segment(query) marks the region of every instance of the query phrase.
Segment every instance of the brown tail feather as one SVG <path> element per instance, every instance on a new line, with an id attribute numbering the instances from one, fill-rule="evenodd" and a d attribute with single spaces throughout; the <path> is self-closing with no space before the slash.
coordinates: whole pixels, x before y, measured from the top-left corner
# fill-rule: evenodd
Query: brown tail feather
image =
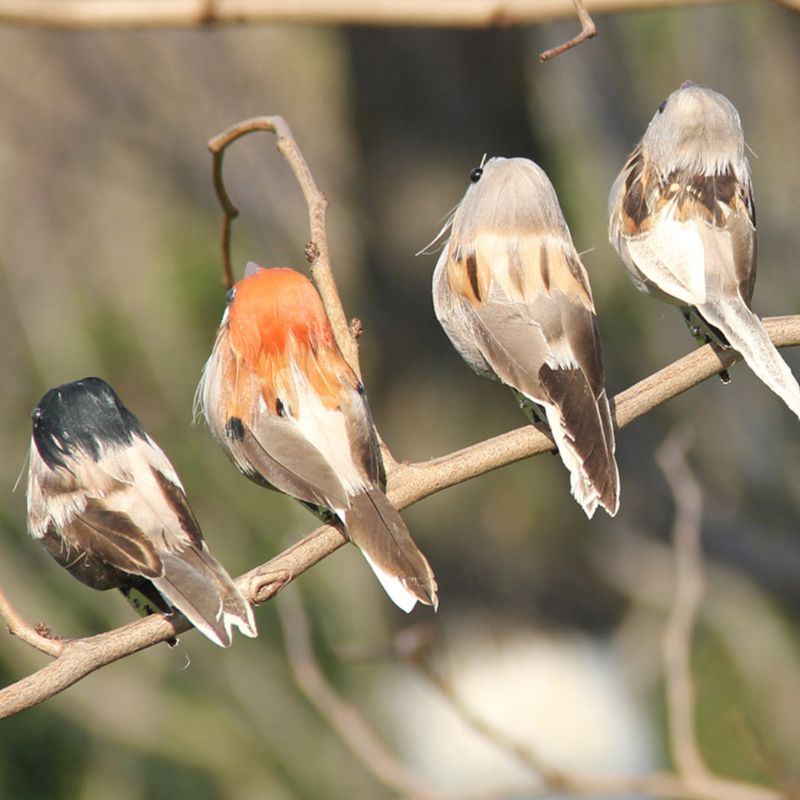
<path id="1" fill-rule="evenodd" d="M 573 492 L 591 518 L 596 503 L 602 505 L 611 516 L 615 515 L 619 505 L 619 476 L 614 454 L 615 445 L 608 401 L 604 389 L 598 398 L 594 396 L 584 374 L 578 369 L 552 369 L 546 365 L 540 370 L 540 379 L 543 387 L 557 409 L 562 429 L 571 449 L 581 473 L 573 483 Z M 588 485 L 578 493 L 574 490 L 583 483 Z"/>
<path id="2" fill-rule="evenodd" d="M 179 555 L 161 554 L 165 572 L 162 577 L 152 580 L 153 584 L 168 601 L 185 615 L 194 626 L 210 639 L 225 648 L 231 644 L 233 626 L 237 627 L 245 636 L 256 637 L 256 631 L 252 610 L 231 579 L 224 570 L 207 551 L 186 550 Z"/>
<path id="3" fill-rule="evenodd" d="M 345 524 L 348 537 L 362 552 L 386 591 L 394 602 L 406 611 L 410 611 L 416 601 L 438 608 L 437 586 L 433 572 L 427 560 L 413 541 L 403 520 L 384 494 L 374 487 L 369 487 L 363 492 L 350 498 L 350 508 L 346 514 Z"/>

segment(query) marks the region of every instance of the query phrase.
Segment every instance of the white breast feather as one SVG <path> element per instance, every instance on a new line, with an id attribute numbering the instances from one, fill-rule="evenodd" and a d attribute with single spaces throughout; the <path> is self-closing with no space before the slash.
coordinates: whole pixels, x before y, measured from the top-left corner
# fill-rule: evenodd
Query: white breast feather
<path id="1" fill-rule="evenodd" d="M 297 408 L 292 420 L 303 436 L 317 448 L 332 467 L 349 496 L 358 493 L 365 485 L 352 457 L 350 443 L 344 414 L 339 410 L 326 408 L 301 371 L 292 363 L 291 369 L 292 377 L 297 393 Z"/>
<path id="2" fill-rule="evenodd" d="M 706 302 L 705 255 L 703 240 L 695 223 L 678 221 L 668 215 L 663 215 L 648 234 L 625 240 L 631 258 L 640 272 L 660 289 L 685 305 L 701 305 Z"/>

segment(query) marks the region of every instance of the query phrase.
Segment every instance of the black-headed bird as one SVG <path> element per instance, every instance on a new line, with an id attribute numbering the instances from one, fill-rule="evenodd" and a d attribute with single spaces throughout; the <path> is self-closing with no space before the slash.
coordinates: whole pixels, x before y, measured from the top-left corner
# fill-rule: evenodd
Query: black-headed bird
<path id="1" fill-rule="evenodd" d="M 234 626 L 250 638 L 257 635 L 252 609 L 223 567 L 209 552 L 180 480 L 168 459 L 109 385 L 100 378 L 90 377 L 49 389 L 34 410 L 27 492 L 28 523 L 30 532 L 65 569 L 88 586 L 100 590 L 117 588 L 142 612 L 180 610 L 195 627 L 215 644 L 229 647 Z"/>

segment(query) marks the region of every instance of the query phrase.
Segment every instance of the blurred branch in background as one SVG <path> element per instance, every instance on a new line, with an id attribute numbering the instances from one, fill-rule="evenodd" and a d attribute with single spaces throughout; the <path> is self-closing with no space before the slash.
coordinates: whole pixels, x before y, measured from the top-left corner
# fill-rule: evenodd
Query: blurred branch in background
<path id="1" fill-rule="evenodd" d="M 571 775 L 547 762 L 540 754 L 481 717 L 436 666 L 429 649 L 429 636 L 405 635 L 395 643 L 400 656 L 424 674 L 466 725 L 525 766 L 532 774 L 535 782 L 529 787 L 491 787 L 478 792 L 446 791 L 425 785 L 397 760 L 356 706 L 340 694 L 327 679 L 315 655 L 308 616 L 297 591 L 281 596 L 278 606 L 288 661 L 297 685 L 328 724 L 342 739 L 350 751 L 383 785 L 413 800 L 467 800 L 474 797 L 548 797 L 554 794 L 578 796 L 611 796 L 646 795 L 704 800 L 774 800 L 787 795 L 759 786 L 718 777 L 706 765 L 696 739 L 694 720 L 696 708 L 691 671 L 691 643 L 702 597 L 703 571 L 700 537 L 702 517 L 702 494 L 685 458 L 691 437 L 685 427 L 672 432 L 655 454 L 669 486 L 676 505 L 673 536 L 675 566 L 673 600 L 664 633 L 664 671 L 668 713 L 668 731 L 673 753 L 675 773 L 658 772 L 639 776 Z"/>
<path id="2" fill-rule="evenodd" d="M 306 0 L 300 3 L 289 0 L 158 0 L 152 3 L 141 0 L 0 0 L 0 22 L 79 29 L 150 27 L 186 27 L 215 24 L 265 23 L 285 22 L 311 24 L 351 24 L 397 26 L 496 27 L 548 22 L 569 17 L 575 14 L 573 0 L 407 0 L 402 3 L 376 3 L 369 0 Z M 710 5 L 710 0 L 593 0 L 590 5 L 593 14 L 666 7 Z M 800 6 L 799 0 L 782 0 L 782 4 L 795 9 Z M 734 0 L 711 0 L 718 4 Z"/>
<path id="3" fill-rule="evenodd" d="M 689 428 L 681 428 L 673 432 L 656 453 L 656 459 L 671 490 L 676 506 L 672 536 L 675 555 L 675 584 L 674 599 L 663 637 L 663 651 L 671 751 L 674 762 L 680 772 L 687 775 L 707 776 L 708 768 L 702 756 L 696 737 L 694 717 L 695 711 L 695 697 L 691 665 L 691 640 L 703 594 L 704 580 L 702 570 L 701 530 L 702 518 L 702 492 L 686 461 L 686 454 L 692 439 Z"/>

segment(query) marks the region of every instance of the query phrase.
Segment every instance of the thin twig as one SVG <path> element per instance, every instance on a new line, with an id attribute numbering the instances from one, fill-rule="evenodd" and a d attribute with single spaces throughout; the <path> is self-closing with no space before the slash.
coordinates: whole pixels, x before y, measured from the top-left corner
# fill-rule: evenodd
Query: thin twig
<path id="1" fill-rule="evenodd" d="M 670 740 L 673 760 L 678 771 L 684 775 L 705 775 L 709 772 L 697 741 L 694 718 L 696 704 L 691 665 L 691 641 L 704 590 L 701 542 L 702 492 L 686 461 L 686 453 L 690 444 L 691 436 L 685 427 L 670 435 L 657 451 L 655 458 L 667 481 L 675 501 L 676 511 L 672 534 L 675 554 L 675 586 L 674 599 L 663 637 L 663 652 Z"/>
<path id="2" fill-rule="evenodd" d="M 10 602 L 4 592 L 0 588 L 0 615 L 6 622 L 9 633 L 15 636 L 25 643 L 50 656 L 57 657 L 61 654 L 64 644 L 63 640 L 55 639 L 43 634 L 39 626 L 33 626 L 25 621 Z"/>
<path id="3" fill-rule="evenodd" d="M 564 43 L 541 53 L 539 57 L 540 61 L 544 62 L 573 48 L 590 38 L 594 37 L 597 33 L 597 28 L 584 4 L 584 0 L 572 0 L 575 8 L 575 12 L 581 25 L 581 30 L 575 37 Z"/>
<path id="4" fill-rule="evenodd" d="M 231 223 L 238 214 L 238 210 L 231 200 L 224 183 L 223 172 L 223 160 L 226 149 L 239 138 L 254 132 L 267 132 L 276 134 L 276 146 L 291 168 L 301 188 L 308 207 L 311 238 L 306 250 L 312 276 L 316 284 L 342 354 L 359 377 L 360 373 L 357 342 L 351 332 L 333 276 L 330 264 L 326 227 L 327 199 L 318 187 L 287 122 L 280 116 L 265 116 L 245 120 L 234 125 L 207 142 L 213 161 L 213 181 L 224 215 L 222 231 L 223 269 L 227 289 L 233 285 L 233 274 L 230 255 Z"/>
<path id="5" fill-rule="evenodd" d="M 169 619 L 157 615 L 87 639 L 76 639 L 64 644 L 62 656 L 44 668 L 0 691 L 0 719 L 35 705 L 58 693 L 100 667 L 145 648 L 165 641 L 189 629 L 189 624 L 179 615 Z M 428 462 L 398 465 L 389 475 L 388 497 L 401 510 L 425 497 L 505 465 L 552 449 L 551 439 L 532 426 L 526 426 Z M 706 345 L 617 395 L 613 404 L 617 428 L 622 428 L 667 401 L 735 363 L 739 356 L 730 350 L 720 351 L 713 345 Z M 335 527 L 323 525 L 283 553 L 243 575 L 237 582 L 250 603 L 264 602 L 297 577 L 347 542 L 345 536 Z M 764 324 L 774 344 L 781 347 L 800 344 L 800 316 L 764 319 Z M 64 657 L 78 647 L 85 648 L 86 659 Z M 711 800 L 718 795 L 706 791 L 703 796 Z"/>

